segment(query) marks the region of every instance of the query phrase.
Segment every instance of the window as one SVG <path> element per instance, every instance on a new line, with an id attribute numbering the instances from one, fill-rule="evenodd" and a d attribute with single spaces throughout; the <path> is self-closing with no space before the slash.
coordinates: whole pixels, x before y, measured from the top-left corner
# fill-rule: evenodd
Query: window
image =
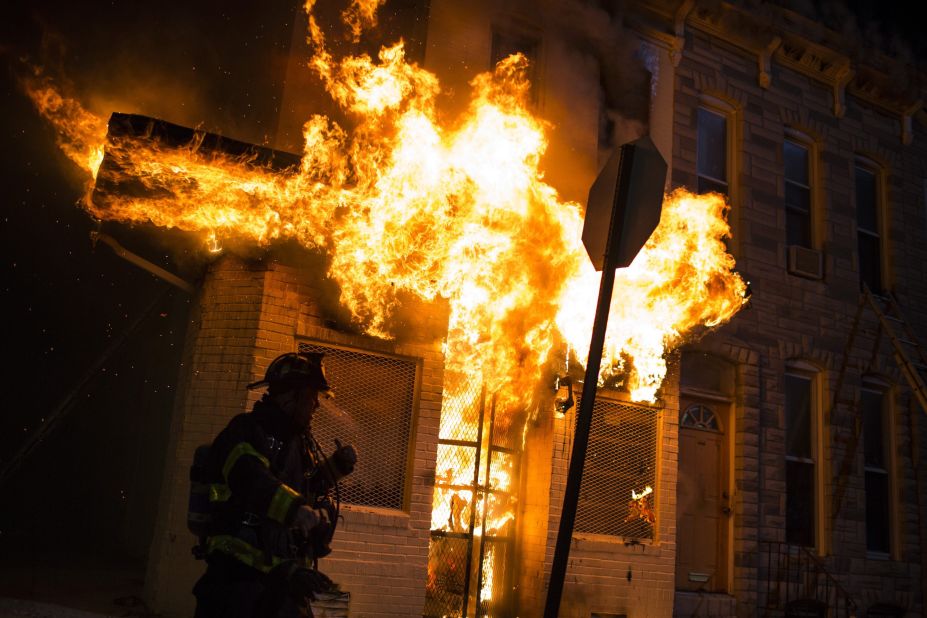
<path id="1" fill-rule="evenodd" d="M 786 238 L 787 245 L 795 245 L 807 248 L 813 248 L 812 222 L 812 194 L 810 184 L 810 165 L 809 148 L 793 140 L 785 140 L 783 146 L 783 155 L 785 178 Z"/>
<path id="2" fill-rule="evenodd" d="M 789 372 L 785 375 L 786 483 L 786 542 L 813 548 L 817 542 L 816 523 L 818 517 L 817 506 L 817 421 L 816 386 L 814 378 L 810 375 Z"/>
<path id="3" fill-rule="evenodd" d="M 857 218 L 859 266 L 860 283 L 868 286 L 870 290 L 877 293 L 883 291 L 882 276 L 882 247 L 880 218 L 879 179 L 876 168 L 868 162 L 860 159 L 855 165 L 855 190 Z"/>
<path id="4" fill-rule="evenodd" d="M 860 401 L 863 430 L 865 489 L 866 544 L 867 551 L 888 554 L 891 550 L 891 514 L 889 427 L 886 403 L 885 391 L 863 387 Z"/>
<path id="5" fill-rule="evenodd" d="M 514 54 L 519 53 L 523 54 L 528 61 L 527 77 L 530 83 L 530 97 L 532 102 L 537 103 L 538 87 L 537 83 L 539 74 L 538 65 L 540 42 L 538 38 L 527 34 L 518 34 L 495 29 L 492 34 L 491 53 L 491 62 L 490 69 L 494 69 L 498 62 Z"/>
<path id="6" fill-rule="evenodd" d="M 367 465 L 359 466 L 355 472 L 341 481 L 341 498 L 345 503 L 400 509 L 405 507 L 412 427 L 417 401 L 418 363 L 413 359 L 332 346 L 313 342 L 299 342 L 299 352 L 321 352 L 325 354 L 326 375 L 337 397 L 332 400 L 322 400 L 313 422 L 313 433 L 327 455 L 334 450 L 334 439 L 353 443 Z"/>
<path id="7" fill-rule="evenodd" d="M 702 107 L 698 109 L 697 124 L 697 159 L 698 193 L 716 192 L 729 196 L 727 154 L 728 147 L 727 124 L 727 118 L 723 115 Z"/>
<path id="8" fill-rule="evenodd" d="M 681 415 L 679 423 L 681 426 L 712 431 L 720 431 L 717 415 L 711 407 L 703 404 L 692 404 L 685 408 Z"/>
<path id="9" fill-rule="evenodd" d="M 601 392 L 593 405 L 593 416 L 575 523 L 575 531 L 622 537 L 654 539 L 656 484 L 658 410 L 602 398 Z"/>

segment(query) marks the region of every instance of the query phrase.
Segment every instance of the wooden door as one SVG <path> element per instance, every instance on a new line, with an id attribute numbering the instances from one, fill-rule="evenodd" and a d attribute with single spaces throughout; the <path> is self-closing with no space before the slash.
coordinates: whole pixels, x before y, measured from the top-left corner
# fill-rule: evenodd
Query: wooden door
<path id="1" fill-rule="evenodd" d="M 725 486 L 725 466 L 724 439 L 717 413 L 716 406 L 686 402 L 680 419 L 677 500 L 677 540 L 676 587 L 680 590 L 724 591 L 726 585 L 725 568 L 728 516 L 727 494 L 722 490 Z"/>

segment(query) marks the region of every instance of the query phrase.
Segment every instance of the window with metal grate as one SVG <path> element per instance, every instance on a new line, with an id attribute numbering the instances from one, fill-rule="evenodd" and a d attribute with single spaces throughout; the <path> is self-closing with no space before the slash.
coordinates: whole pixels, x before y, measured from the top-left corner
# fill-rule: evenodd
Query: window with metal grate
<path id="1" fill-rule="evenodd" d="M 627 538 L 650 539 L 654 538 L 657 447 L 657 431 L 660 410 L 597 397 L 594 406 L 592 423 L 575 524 L 575 531 Z"/>
<path id="2" fill-rule="evenodd" d="M 299 342 L 299 352 L 320 352 L 325 354 L 324 363 L 327 377 L 337 397 L 323 401 L 313 421 L 313 433 L 327 455 L 333 452 L 335 439 L 354 444 L 358 452 L 358 464 L 353 474 L 341 481 L 341 498 L 345 503 L 400 509 L 405 508 L 413 422 L 417 407 L 419 362 L 415 359 L 353 349 L 316 342 Z"/>

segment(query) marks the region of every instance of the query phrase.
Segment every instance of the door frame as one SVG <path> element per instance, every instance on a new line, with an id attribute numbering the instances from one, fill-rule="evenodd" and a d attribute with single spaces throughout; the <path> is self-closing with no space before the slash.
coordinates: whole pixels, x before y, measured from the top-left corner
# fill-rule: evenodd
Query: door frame
<path id="1" fill-rule="evenodd" d="M 736 509 L 734 454 L 735 416 L 734 411 L 734 403 L 730 398 L 714 393 L 688 387 L 680 389 L 677 419 L 681 417 L 682 413 L 689 405 L 698 403 L 710 405 L 717 415 L 721 429 L 721 452 L 719 464 L 721 498 L 725 495 L 730 512 L 726 518 L 719 519 L 722 523 L 717 535 L 723 546 L 718 554 L 718 565 L 715 588 L 712 592 L 732 594 L 734 584 L 733 580 L 734 540 Z M 682 439 L 678 440 L 680 447 L 678 463 L 682 456 Z M 681 432 L 684 428 L 680 424 L 677 430 Z M 677 535 L 680 532 L 677 524 Z M 693 428 L 692 431 L 700 431 Z"/>

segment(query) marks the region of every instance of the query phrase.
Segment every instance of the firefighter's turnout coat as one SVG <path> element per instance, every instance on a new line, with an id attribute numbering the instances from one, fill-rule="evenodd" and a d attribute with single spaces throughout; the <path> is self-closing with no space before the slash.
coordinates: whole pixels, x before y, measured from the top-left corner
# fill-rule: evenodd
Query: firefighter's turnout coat
<path id="1" fill-rule="evenodd" d="M 320 461 L 321 453 L 313 437 L 303 428 L 296 427 L 291 417 L 265 397 L 256 403 L 252 412 L 237 415 L 216 438 L 210 450 L 207 467 L 212 482 L 208 491 L 213 506 L 214 527 L 207 539 L 207 560 L 221 554 L 265 574 L 286 561 L 298 561 L 301 566 L 311 566 L 308 545 L 295 538 L 290 529 L 298 508 L 303 505 L 316 506 L 316 496 L 311 489 L 323 471 Z"/>

